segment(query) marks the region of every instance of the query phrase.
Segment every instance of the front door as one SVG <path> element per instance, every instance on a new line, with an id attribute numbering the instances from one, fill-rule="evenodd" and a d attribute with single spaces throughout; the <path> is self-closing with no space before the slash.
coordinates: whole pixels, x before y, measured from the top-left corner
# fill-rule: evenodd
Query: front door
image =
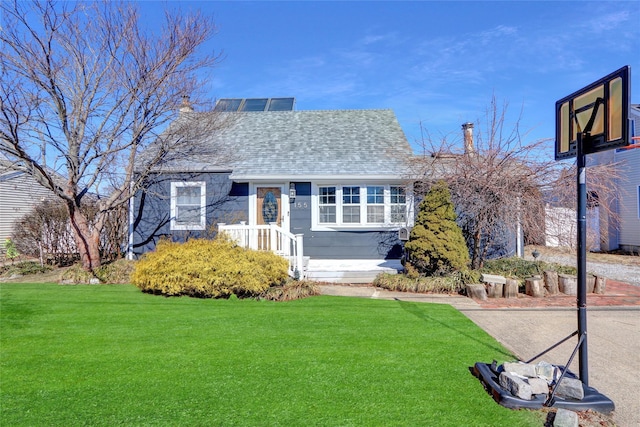
<path id="1" fill-rule="evenodd" d="M 257 187 L 256 221 L 258 225 L 266 225 L 274 223 L 280 227 L 282 224 L 282 218 L 281 187 Z M 270 229 L 259 229 L 257 232 L 257 246 L 259 250 L 265 250 L 280 251 L 280 242 L 273 240 L 274 236 L 271 235 Z"/>
<path id="2" fill-rule="evenodd" d="M 264 225 L 272 223 L 276 223 L 278 226 L 282 226 L 282 216 L 281 191 L 281 187 L 257 187 L 257 209 L 256 216 L 258 225 Z"/>

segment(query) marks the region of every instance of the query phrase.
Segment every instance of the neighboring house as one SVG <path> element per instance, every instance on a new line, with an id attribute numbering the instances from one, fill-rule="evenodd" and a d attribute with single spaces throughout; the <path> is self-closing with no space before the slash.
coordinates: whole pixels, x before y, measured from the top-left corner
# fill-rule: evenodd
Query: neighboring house
<path id="1" fill-rule="evenodd" d="M 53 193 L 41 185 L 32 177 L 26 173 L 21 171 L 17 171 L 11 168 L 11 162 L 2 156 L 0 156 L 0 251 L 4 254 L 4 248 L 3 244 L 7 238 L 11 237 L 14 227 L 14 223 L 30 212 L 34 206 L 48 199 L 54 198 Z"/>
<path id="2" fill-rule="evenodd" d="M 621 249 L 636 252 L 640 252 L 640 140 L 631 140 L 635 144 L 635 148 L 628 148 L 614 151 L 614 160 L 622 162 L 621 178 L 619 182 L 620 195 L 619 208 L 620 221 L 618 233 L 618 243 Z M 640 136 L 640 104 L 635 104 L 630 106 L 630 120 L 631 132 L 633 136 Z"/>
<path id="3" fill-rule="evenodd" d="M 599 164 L 620 163 L 620 177 L 617 181 L 618 200 L 614 201 L 611 208 L 619 217 L 617 222 L 601 212 L 600 219 L 600 244 L 602 250 L 613 250 L 620 249 L 637 253 L 640 252 L 640 140 L 631 140 L 632 146 L 600 153 L 594 159 Z M 635 136 L 640 136 L 640 104 L 631 104 L 629 111 L 629 116 L 630 135 Z"/>
<path id="4" fill-rule="evenodd" d="M 227 127 L 192 141 L 194 154 L 156 166 L 145 191 L 137 193 L 132 203 L 130 254 L 135 257 L 153 249 L 160 238 L 167 237 L 176 240 L 213 235 L 216 225 L 244 222 L 252 247 L 264 247 L 269 237 L 259 234 L 269 223 L 286 233 L 299 236 L 304 241 L 304 256 L 313 259 L 400 259 L 402 251 L 398 230 L 413 224 L 413 204 L 410 190 L 405 179 L 412 150 L 392 110 L 359 110 L 293 111 L 293 98 L 277 99 L 220 100 L 215 108 L 231 118 Z M 178 120 L 188 121 L 190 127 L 196 128 L 213 115 L 183 110 Z M 137 166 L 138 170 L 145 165 L 143 159 Z"/>

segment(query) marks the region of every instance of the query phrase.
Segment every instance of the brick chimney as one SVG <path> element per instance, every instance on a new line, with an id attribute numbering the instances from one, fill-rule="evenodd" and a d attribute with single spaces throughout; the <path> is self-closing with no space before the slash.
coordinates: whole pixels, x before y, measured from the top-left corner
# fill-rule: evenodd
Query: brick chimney
<path id="1" fill-rule="evenodd" d="M 470 122 L 462 124 L 463 133 L 464 137 L 464 150 L 465 154 L 473 153 L 474 149 L 473 132 L 474 124 Z"/>
<path id="2" fill-rule="evenodd" d="M 183 95 L 182 99 L 182 103 L 179 110 L 180 113 L 187 113 L 194 112 L 194 110 L 190 101 L 190 97 L 187 95 Z"/>

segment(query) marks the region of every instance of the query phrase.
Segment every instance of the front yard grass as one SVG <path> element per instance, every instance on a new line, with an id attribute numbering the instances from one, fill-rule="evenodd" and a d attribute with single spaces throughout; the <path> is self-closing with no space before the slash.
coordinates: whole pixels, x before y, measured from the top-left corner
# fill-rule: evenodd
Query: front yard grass
<path id="1" fill-rule="evenodd" d="M 451 306 L 443 305 L 324 296 L 289 302 L 168 298 L 144 294 L 130 285 L 95 285 L 0 284 L 0 426 L 64 425 L 249 426 L 539 426 L 544 423 L 538 412 L 508 410 L 495 403 L 468 370 L 476 361 L 513 360 L 512 356 L 494 340 Z"/>

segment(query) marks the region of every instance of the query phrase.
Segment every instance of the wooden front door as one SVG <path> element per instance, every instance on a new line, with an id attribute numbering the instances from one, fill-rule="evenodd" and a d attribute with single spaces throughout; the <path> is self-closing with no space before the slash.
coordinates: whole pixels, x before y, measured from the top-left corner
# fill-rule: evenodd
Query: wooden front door
<path id="1" fill-rule="evenodd" d="M 277 187 L 257 187 L 257 209 L 256 216 L 258 225 L 262 225 L 274 223 L 281 227 L 282 217 L 281 192 L 281 188 Z"/>

